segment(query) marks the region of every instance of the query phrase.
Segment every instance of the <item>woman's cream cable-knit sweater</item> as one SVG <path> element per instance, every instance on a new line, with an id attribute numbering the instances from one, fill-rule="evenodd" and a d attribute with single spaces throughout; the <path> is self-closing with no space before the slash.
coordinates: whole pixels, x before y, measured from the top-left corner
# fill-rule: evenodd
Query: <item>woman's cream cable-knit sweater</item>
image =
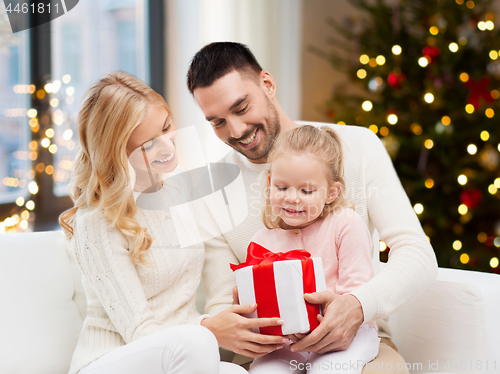
<path id="1" fill-rule="evenodd" d="M 74 218 L 74 235 L 71 242 L 75 258 L 83 273 L 83 281 L 88 303 L 87 313 L 72 360 L 69 374 L 73 374 L 101 356 L 113 349 L 169 326 L 192 323 L 198 324 L 206 315 L 200 316 L 196 309 L 195 299 L 205 260 L 205 251 L 203 243 L 180 249 L 172 219 L 168 209 L 154 210 L 139 209 L 136 217 L 141 226 L 146 228 L 153 239 L 153 244 L 147 253 L 146 260 L 153 262 L 156 266 L 135 265 L 130 257 L 128 240 L 116 229 L 110 228 L 102 213 L 88 208 L 78 210 Z M 225 294 L 227 304 L 216 302 L 213 314 L 230 306 L 231 301 Z M 193 217 L 192 207 L 186 206 L 186 216 Z M 165 192 L 161 190 L 149 196 Z M 205 283 L 210 287 L 209 278 Z"/>

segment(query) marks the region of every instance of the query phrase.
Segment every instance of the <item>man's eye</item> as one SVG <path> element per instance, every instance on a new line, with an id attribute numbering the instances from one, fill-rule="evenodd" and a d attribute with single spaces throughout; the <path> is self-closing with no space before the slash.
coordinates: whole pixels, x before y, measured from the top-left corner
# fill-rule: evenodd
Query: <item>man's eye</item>
<path id="1" fill-rule="evenodd" d="M 223 124 L 225 120 L 223 119 L 219 121 L 210 121 L 211 124 L 215 127 L 217 127 Z"/>
<path id="2" fill-rule="evenodd" d="M 248 103 L 245 107 L 235 113 L 240 114 L 241 114 L 245 113 L 248 108 Z"/>

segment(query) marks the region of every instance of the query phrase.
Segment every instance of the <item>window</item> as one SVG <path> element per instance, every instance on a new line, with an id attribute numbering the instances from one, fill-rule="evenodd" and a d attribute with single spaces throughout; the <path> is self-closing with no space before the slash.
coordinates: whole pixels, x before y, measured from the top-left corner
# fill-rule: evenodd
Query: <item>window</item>
<path id="1" fill-rule="evenodd" d="M 113 70 L 122 70 L 132 74 L 149 83 L 149 58 L 147 54 L 147 44 L 142 36 L 147 35 L 148 23 L 145 8 L 147 4 L 140 0 L 88 0 L 80 2 L 73 10 L 51 22 L 52 32 L 52 77 L 58 89 L 51 95 L 58 101 L 51 101 L 54 136 L 52 141 L 57 147 L 54 157 L 54 195 L 63 196 L 69 194 L 67 189 L 75 153 L 78 146 L 77 131 L 77 114 L 86 91 L 99 77 Z"/>
<path id="2" fill-rule="evenodd" d="M 50 14 L 36 14 L 22 20 L 38 27 L 12 34 L 3 2 L 0 2 L 0 232 L 47 230 L 58 228 L 57 219 L 60 213 L 71 207 L 73 203 L 68 196 L 68 185 L 78 144 L 77 117 L 82 100 L 87 89 L 101 76 L 111 71 L 120 70 L 136 75 L 163 95 L 164 69 L 164 0 L 87 0 L 80 2 L 66 14 L 50 21 Z"/>
<path id="3" fill-rule="evenodd" d="M 27 31 L 16 34 L 0 34 L 0 161 L 0 203 L 14 202 L 18 198 L 25 198 L 28 194 L 27 186 L 33 177 L 29 157 L 29 128 L 27 118 L 27 113 L 30 103 L 30 93 L 34 89 L 29 84 L 28 70 L 29 71 L 28 55 L 29 35 Z"/>

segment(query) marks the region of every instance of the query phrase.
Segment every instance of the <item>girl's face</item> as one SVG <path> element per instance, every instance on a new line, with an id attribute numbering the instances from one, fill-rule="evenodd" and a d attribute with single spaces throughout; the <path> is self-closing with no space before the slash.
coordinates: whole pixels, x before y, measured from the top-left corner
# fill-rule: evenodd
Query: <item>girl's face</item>
<path id="1" fill-rule="evenodd" d="M 270 187 L 270 201 L 273 213 L 281 218 L 289 228 L 304 228 L 319 218 L 325 205 L 334 201 L 340 191 L 338 185 L 330 185 L 325 164 L 322 160 L 312 155 L 303 154 L 301 155 L 288 155 L 279 157 L 271 165 L 269 181 Z"/>
<path id="2" fill-rule="evenodd" d="M 132 133 L 127 144 L 127 152 L 129 156 L 129 161 L 136 172 L 138 177 L 144 175 L 145 172 L 156 176 L 160 174 L 172 172 L 178 166 L 178 160 L 176 156 L 175 142 L 176 128 L 168 111 L 162 107 L 156 106 L 149 106 L 146 117 L 143 122 L 136 127 Z"/>

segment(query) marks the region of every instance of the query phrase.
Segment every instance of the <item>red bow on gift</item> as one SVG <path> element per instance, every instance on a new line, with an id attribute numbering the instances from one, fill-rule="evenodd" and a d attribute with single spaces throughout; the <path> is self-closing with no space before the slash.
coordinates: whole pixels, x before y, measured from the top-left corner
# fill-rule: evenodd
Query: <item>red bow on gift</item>
<path id="1" fill-rule="evenodd" d="M 276 261 L 293 260 L 300 260 L 304 259 L 304 257 L 308 258 L 311 256 L 309 252 L 305 250 L 294 250 L 286 252 L 279 252 L 275 253 L 268 250 L 264 247 L 258 244 L 251 242 L 247 250 L 247 255 L 246 262 L 239 264 L 230 264 L 231 269 L 234 271 L 244 267 L 249 266 L 271 263 Z"/>

